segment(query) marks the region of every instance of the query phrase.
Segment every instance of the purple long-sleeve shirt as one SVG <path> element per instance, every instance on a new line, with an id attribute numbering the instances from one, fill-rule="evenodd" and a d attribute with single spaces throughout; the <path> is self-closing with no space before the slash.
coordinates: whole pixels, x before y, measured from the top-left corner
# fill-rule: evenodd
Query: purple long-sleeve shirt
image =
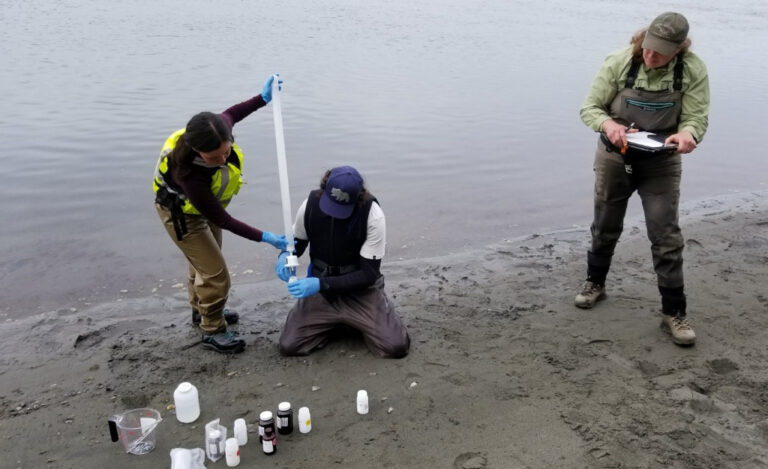
<path id="1" fill-rule="evenodd" d="M 215 225 L 242 237 L 256 241 L 262 241 L 263 232 L 231 216 L 212 193 L 210 188 L 213 176 L 218 169 L 217 167 L 210 168 L 193 164 L 191 171 L 187 176 L 180 178 L 175 168 L 171 168 L 171 173 L 174 180 L 182 190 L 194 207 L 206 218 Z M 248 100 L 232 106 L 220 114 L 230 128 L 258 109 L 266 105 L 262 97 L 259 95 Z M 227 161 L 238 158 L 233 150 Z"/>

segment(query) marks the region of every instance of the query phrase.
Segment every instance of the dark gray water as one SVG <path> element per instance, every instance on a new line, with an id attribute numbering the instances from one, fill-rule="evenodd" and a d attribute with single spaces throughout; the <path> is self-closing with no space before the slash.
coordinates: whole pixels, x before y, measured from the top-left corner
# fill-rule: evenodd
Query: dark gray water
<path id="1" fill-rule="evenodd" d="M 731 192 L 766 188 L 768 173 L 762 142 L 767 114 L 764 86 L 768 64 L 768 6 L 763 0 L 679 1 L 654 8 L 613 0 L 569 1 L 444 0 L 371 2 L 343 1 L 300 2 L 198 1 L 0 0 L 1 89 L 0 138 L 3 147 L 0 252 L 1 314 L 13 316 L 167 289 L 185 276 L 184 260 L 163 231 L 152 206 L 151 178 L 159 149 L 167 136 L 200 110 L 218 111 L 259 93 L 265 77 L 278 70 L 285 80 L 283 107 L 293 210 L 327 167 L 349 163 L 359 168 L 386 210 L 388 225 L 388 259 L 435 256 L 530 233 L 589 224 L 591 215 L 592 155 L 596 136 L 579 121 L 578 109 L 603 58 L 664 9 L 674 8 L 688 16 L 695 50 L 709 66 L 712 98 L 709 132 L 697 151 L 685 157 L 683 200 L 714 197 Z M 253 115 L 235 128 L 236 139 L 246 152 L 246 185 L 230 209 L 235 216 L 269 231 L 282 231 L 271 106 Z M 270 278 L 275 251 L 227 234 L 224 247 L 237 283 Z"/>

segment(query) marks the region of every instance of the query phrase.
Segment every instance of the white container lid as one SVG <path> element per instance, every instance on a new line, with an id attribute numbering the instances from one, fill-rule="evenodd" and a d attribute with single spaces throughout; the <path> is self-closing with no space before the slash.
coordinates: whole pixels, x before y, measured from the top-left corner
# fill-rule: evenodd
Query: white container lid
<path id="1" fill-rule="evenodd" d="M 183 382 L 178 385 L 177 390 L 178 392 L 185 393 L 189 392 L 195 389 L 195 388 L 191 383 L 187 382 Z"/>
<path id="2" fill-rule="evenodd" d="M 209 437 L 212 439 L 217 439 L 221 437 L 221 431 L 217 429 L 212 429 L 214 430 L 209 431 Z"/>
<path id="3" fill-rule="evenodd" d="M 272 412 L 270 411 L 264 411 L 260 413 L 260 420 L 269 420 L 273 418 Z"/>
<path id="4" fill-rule="evenodd" d="M 285 411 L 290 410 L 291 406 L 290 402 L 282 402 L 278 405 L 278 409 L 281 411 Z"/>

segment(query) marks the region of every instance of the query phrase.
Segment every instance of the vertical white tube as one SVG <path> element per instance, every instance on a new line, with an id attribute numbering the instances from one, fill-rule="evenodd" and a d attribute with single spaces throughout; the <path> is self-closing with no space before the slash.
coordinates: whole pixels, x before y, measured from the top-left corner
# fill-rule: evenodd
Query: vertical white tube
<path id="1" fill-rule="evenodd" d="M 288 244 L 286 249 L 289 253 L 293 253 L 294 249 L 294 238 L 292 226 L 292 218 L 288 177 L 287 163 L 285 147 L 285 140 L 284 136 L 279 79 L 278 75 L 273 75 L 272 94 L 273 117 L 275 130 L 277 157 L 284 227 L 284 231 Z M 291 281 L 295 276 L 295 269 L 298 264 L 297 257 L 291 254 L 287 260 L 287 265 L 291 268 L 292 276 Z"/>

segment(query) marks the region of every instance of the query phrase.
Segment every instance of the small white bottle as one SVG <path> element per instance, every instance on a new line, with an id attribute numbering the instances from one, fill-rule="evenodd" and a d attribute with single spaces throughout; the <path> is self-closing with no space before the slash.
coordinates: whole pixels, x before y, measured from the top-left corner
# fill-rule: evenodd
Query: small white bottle
<path id="1" fill-rule="evenodd" d="M 369 404 L 367 391 L 363 390 L 359 390 L 357 394 L 357 412 L 362 415 L 367 414 L 369 410 Z"/>
<path id="2" fill-rule="evenodd" d="M 234 420 L 234 427 L 233 432 L 234 436 L 237 440 L 239 446 L 243 446 L 247 444 L 248 439 L 247 434 L 247 428 L 246 421 L 241 418 Z"/>
<path id="3" fill-rule="evenodd" d="M 188 382 L 181 382 L 174 392 L 174 403 L 176 412 L 176 416 L 179 422 L 184 423 L 190 423 L 195 421 L 200 415 L 200 410 L 198 392 L 195 386 Z"/>
<path id="4" fill-rule="evenodd" d="M 298 413 L 299 431 L 304 434 L 311 432 L 312 426 L 310 412 L 308 407 L 300 407 Z"/>
<path id="5" fill-rule="evenodd" d="M 236 438 L 230 438 L 226 440 L 225 447 L 226 463 L 228 467 L 234 467 L 239 465 L 240 461 L 240 453 L 238 441 Z"/>

